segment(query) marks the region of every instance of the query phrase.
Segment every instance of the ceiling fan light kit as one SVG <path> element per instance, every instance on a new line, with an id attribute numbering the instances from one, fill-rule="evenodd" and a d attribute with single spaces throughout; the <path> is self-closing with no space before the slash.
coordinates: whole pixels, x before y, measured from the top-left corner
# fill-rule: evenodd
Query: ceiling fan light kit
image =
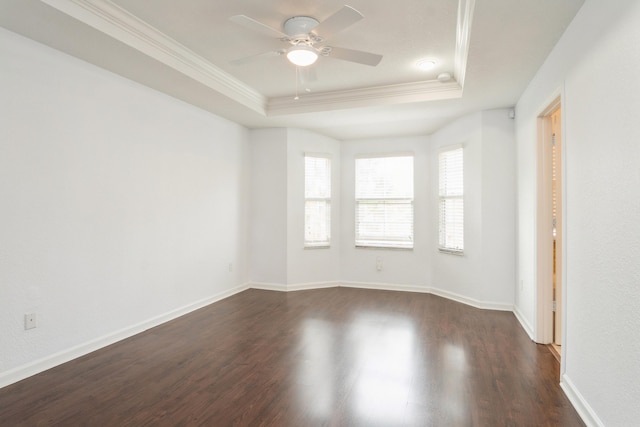
<path id="1" fill-rule="evenodd" d="M 315 49 L 310 46 L 304 44 L 295 46 L 289 49 L 286 55 L 290 62 L 297 66 L 303 67 L 311 65 L 316 62 L 318 58 L 318 54 L 316 53 Z"/>

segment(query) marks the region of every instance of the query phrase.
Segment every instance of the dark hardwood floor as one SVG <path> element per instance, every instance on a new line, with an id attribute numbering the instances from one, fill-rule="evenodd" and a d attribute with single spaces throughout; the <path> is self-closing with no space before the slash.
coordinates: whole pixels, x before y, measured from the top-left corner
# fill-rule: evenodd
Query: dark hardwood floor
<path id="1" fill-rule="evenodd" d="M 283 293 L 252 289 L 0 390 L 0 426 L 374 426 L 580 426 L 584 425 L 559 386 L 559 364 L 546 347 L 532 343 L 511 313 L 480 310 L 431 295 L 341 288 Z"/>

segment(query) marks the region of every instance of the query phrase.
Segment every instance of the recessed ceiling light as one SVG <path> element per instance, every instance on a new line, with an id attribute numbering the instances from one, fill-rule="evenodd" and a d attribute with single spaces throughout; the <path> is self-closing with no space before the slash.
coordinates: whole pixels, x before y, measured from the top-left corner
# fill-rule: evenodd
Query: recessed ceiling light
<path id="1" fill-rule="evenodd" d="M 425 59 L 418 61 L 416 65 L 419 69 L 423 71 L 427 71 L 431 70 L 436 67 L 437 63 L 437 61 L 433 59 Z"/>

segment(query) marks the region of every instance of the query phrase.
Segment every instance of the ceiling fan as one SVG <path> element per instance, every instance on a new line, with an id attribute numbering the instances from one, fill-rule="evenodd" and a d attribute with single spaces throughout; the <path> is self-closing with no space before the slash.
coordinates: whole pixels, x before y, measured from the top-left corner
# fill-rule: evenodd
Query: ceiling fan
<path id="1" fill-rule="evenodd" d="M 382 59 L 382 55 L 356 50 L 327 45 L 325 42 L 336 34 L 364 18 L 362 14 L 348 5 L 344 5 L 341 9 L 321 22 L 312 17 L 304 16 L 295 16 L 286 20 L 283 25 L 283 32 L 245 15 L 235 15 L 228 19 L 251 30 L 277 39 L 290 45 L 284 48 L 231 61 L 232 64 L 239 65 L 266 57 L 285 55 L 290 62 L 299 67 L 306 67 L 315 63 L 319 56 L 323 56 L 376 67 Z"/>

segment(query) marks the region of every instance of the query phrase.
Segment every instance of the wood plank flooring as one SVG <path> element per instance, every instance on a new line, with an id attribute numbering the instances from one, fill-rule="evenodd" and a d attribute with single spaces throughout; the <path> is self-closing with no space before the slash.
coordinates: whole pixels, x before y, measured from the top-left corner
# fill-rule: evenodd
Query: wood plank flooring
<path id="1" fill-rule="evenodd" d="M 432 426 L 580 426 L 584 425 L 559 386 L 559 365 L 547 348 L 532 343 L 511 313 L 480 310 L 431 295 L 342 288 L 283 293 L 257 290 L 248 290 L 133 337 L 0 390 L 0 426 Z"/>

